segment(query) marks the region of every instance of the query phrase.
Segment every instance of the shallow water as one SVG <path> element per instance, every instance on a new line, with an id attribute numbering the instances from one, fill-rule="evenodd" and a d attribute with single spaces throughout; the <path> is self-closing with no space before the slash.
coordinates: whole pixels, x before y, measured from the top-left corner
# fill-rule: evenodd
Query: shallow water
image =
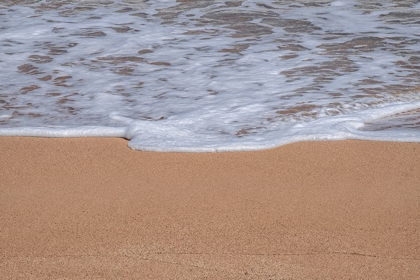
<path id="1" fill-rule="evenodd" d="M 111 136 L 132 139 L 130 146 L 135 149 L 189 151 L 244 150 L 266 148 L 294 141 L 355 138 L 403 141 L 418 141 L 418 119 L 394 117 L 382 119 L 375 127 L 376 119 L 419 108 L 420 94 L 420 4 L 415 1 L 308 1 L 244 1 L 110 1 L 5 0 L 0 7 L 0 135 L 23 135 L 65 137 L 84 136 Z M 397 137 L 393 131 L 395 127 L 402 131 Z"/>

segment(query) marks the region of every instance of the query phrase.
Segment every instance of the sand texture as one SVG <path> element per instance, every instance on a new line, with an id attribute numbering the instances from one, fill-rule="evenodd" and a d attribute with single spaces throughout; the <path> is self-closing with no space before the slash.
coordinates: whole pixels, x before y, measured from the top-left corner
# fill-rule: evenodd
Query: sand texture
<path id="1" fill-rule="evenodd" d="M 327 279 L 420 279 L 420 144 L 353 141 L 296 143 L 270 150 L 254 152 L 201 154 L 140 152 L 129 150 L 124 139 L 53 139 L 0 137 L 0 279 Z"/>

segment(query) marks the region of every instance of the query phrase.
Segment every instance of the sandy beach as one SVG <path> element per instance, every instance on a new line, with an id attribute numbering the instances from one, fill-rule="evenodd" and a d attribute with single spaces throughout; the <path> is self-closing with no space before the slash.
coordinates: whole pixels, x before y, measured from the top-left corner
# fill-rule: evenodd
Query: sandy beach
<path id="1" fill-rule="evenodd" d="M 280 279 L 420 279 L 420 144 L 357 141 L 319 142 L 296 143 L 265 151 L 203 154 L 139 152 L 128 149 L 126 140 L 95 138 L 61 139 L 0 137 L 0 273 L 2 279 Z"/>

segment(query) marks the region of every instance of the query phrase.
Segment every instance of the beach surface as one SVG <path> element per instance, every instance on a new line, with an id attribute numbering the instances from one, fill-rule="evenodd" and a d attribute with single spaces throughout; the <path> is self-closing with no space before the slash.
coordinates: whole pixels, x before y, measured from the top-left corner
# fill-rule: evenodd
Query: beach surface
<path id="1" fill-rule="evenodd" d="M 127 141 L 122 139 L 86 138 L 63 139 L 0 137 L 0 273 L 2 279 L 297 279 L 420 279 L 420 144 L 358 141 L 316 142 L 296 143 L 265 151 L 225 153 L 160 153 L 133 151 L 127 148 Z"/>

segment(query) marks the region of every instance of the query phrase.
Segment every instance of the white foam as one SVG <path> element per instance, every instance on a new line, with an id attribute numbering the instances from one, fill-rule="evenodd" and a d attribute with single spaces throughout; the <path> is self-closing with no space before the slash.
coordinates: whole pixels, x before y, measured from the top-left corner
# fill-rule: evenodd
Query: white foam
<path id="1" fill-rule="evenodd" d="M 354 6 L 359 3 L 358 1 L 346 0 L 344 1 L 333 1 L 330 5 L 333 7 L 341 7 L 350 6 Z"/>
<path id="2" fill-rule="evenodd" d="M 317 7 L 268 1 L 247 0 L 237 7 L 226 6 L 222 3 L 190 2 L 158 1 L 131 3 L 120 1 L 68 3 L 53 9 L 42 7 L 42 2 L 0 8 L 0 107 L 0 136 L 82 137 L 89 136 L 122 137 L 130 139 L 129 147 L 140 150 L 205 152 L 263 149 L 298 141 L 356 139 L 415 141 L 420 138 L 416 132 L 374 132 L 357 130 L 367 121 L 418 107 L 419 94 L 409 90 L 419 86 L 418 73 L 411 59 L 420 53 L 417 23 L 388 22 L 388 13 L 405 10 L 384 3 L 376 9 L 363 10 L 359 1 L 324 1 Z M 418 4 L 406 11 L 418 11 Z M 133 11 L 121 12 L 125 7 Z"/>
<path id="3" fill-rule="evenodd" d="M 110 137 L 125 138 L 127 134 L 127 128 L 123 127 L 111 127 L 89 126 L 85 126 L 81 127 L 26 127 L 4 128 L 0 129 L 0 136 L 21 136 L 44 137 L 53 137 L 57 138 L 64 137 L 72 138 L 81 137 Z"/>
<path id="4" fill-rule="evenodd" d="M 131 140 L 128 144 L 130 148 L 137 150 L 155 151 L 188 152 L 210 152 L 233 151 L 247 151 L 273 148 L 279 146 L 296 142 L 307 141 L 344 140 L 349 139 L 406 142 L 420 142 L 420 131 L 410 131 L 400 132 L 396 134 L 395 131 L 377 131 L 373 132 L 360 130 L 366 123 L 391 115 L 420 108 L 420 102 L 414 103 L 404 103 L 389 105 L 383 107 L 379 109 L 370 109 L 357 112 L 353 114 L 330 117 L 326 117 L 313 121 L 295 124 L 290 124 L 276 131 L 270 132 L 263 135 L 254 135 L 250 136 L 245 139 L 235 139 L 234 141 L 230 138 L 215 137 L 209 134 L 198 134 L 193 131 L 189 130 L 181 124 L 176 124 L 168 122 L 161 125 L 157 125 L 149 122 L 133 121 L 128 127 L 126 138 Z M 179 139 L 183 139 L 182 143 Z"/>
<path id="5" fill-rule="evenodd" d="M 129 139 L 128 147 L 137 150 L 167 152 L 212 152 L 235 151 L 248 151 L 266 149 L 301 141 L 315 141 L 357 139 L 364 140 L 411 142 L 420 142 L 420 131 L 408 131 L 396 133 L 392 131 L 365 131 L 359 130 L 367 123 L 391 115 L 420 108 L 420 102 L 415 103 L 404 103 L 388 105 L 378 109 L 363 110 L 353 114 L 322 118 L 314 121 L 287 125 L 281 129 L 262 135 L 256 135 L 250 136 L 245 139 L 233 139 L 229 137 L 222 137 L 215 135 L 197 133 L 189 128 L 189 123 L 185 123 L 174 121 L 151 122 L 134 120 L 112 113 L 109 117 L 127 126 L 121 127 L 72 127 L 56 128 L 36 127 L 4 128 L 0 130 L 1 136 L 27 136 L 50 137 L 119 137 Z"/>

